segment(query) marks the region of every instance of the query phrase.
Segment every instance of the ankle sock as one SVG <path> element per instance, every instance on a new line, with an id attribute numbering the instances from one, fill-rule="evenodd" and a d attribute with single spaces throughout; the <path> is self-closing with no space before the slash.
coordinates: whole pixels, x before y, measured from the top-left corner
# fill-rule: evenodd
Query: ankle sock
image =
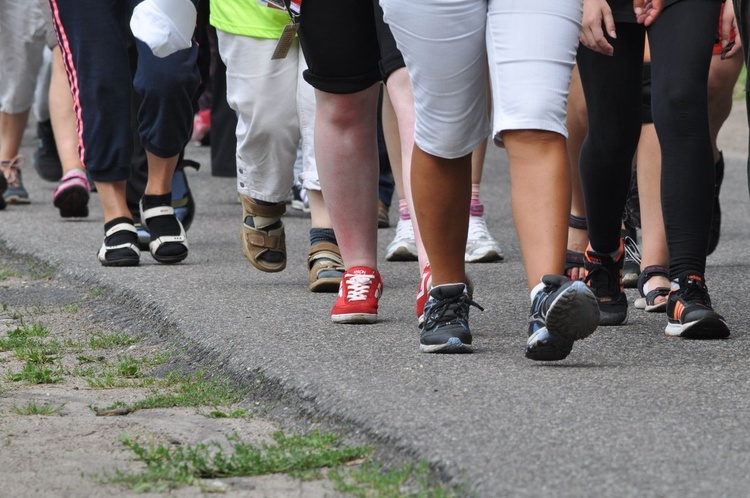
<path id="1" fill-rule="evenodd" d="M 406 199 L 399 199 L 399 216 L 401 220 L 410 220 L 410 213 L 408 205 Z"/>
<path id="2" fill-rule="evenodd" d="M 484 208 L 483 204 L 480 200 L 480 184 L 476 183 L 472 183 L 472 187 L 470 209 L 470 215 L 479 217 L 483 216 L 483 212 Z"/>
<path id="3" fill-rule="evenodd" d="M 333 228 L 318 228 L 314 227 L 309 230 L 310 238 L 310 242 L 311 246 L 323 242 L 327 242 L 337 244 L 336 237 Z"/>
<path id="4" fill-rule="evenodd" d="M 137 245 L 138 241 L 138 237 L 136 232 L 126 231 L 118 231 L 104 239 L 105 245 L 110 246 L 114 246 L 126 244 L 133 244 Z M 134 226 L 134 222 L 132 219 L 125 217 L 119 217 L 105 223 L 104 228 L 105 233 L 116 225 L 125 223 Z M 127 257 L 132 254 L 132 250 L 128 248 L 123 248 L 110 251 L 108 254 L 108 260 L 114 260 L 120 257 Z"/>

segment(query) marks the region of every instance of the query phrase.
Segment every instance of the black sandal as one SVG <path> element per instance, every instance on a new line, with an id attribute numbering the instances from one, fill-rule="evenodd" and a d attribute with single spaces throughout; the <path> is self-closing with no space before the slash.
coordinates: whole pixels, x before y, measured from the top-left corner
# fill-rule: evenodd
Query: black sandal
<path id="1" fill-rule="evenodd" d="M 567 276 L 569 271 L 574 268 L 584 268 L 584 252 L 573 251 L 568 249 L 566 252 L 566 258 L 564 268 L 564 275 Z M 576 216 L 571 214 L 569 217 L 569 227 L 576 229 L 587 231 L 588 229 L 586 218 Z"/>
<path id="2" fill-rule="evenodd" d="M 651 290 L 647 293 L 644 293 L 644 287 L 648 280 L 655 276 L 662 276 L 668 278 L 668 268 L 658 265 L 647 266 L 640 274 L 637 283 L 638 290 L 641 297 L 634 302 L 637 309 L 643 309 L 648 312 L 662 312 L 666 310 L 667 304 L 667 300 L 657 304 L 655 302 L 658 297 L 667 297 L 670 292 L 670 287 L 657 287 Z"/>

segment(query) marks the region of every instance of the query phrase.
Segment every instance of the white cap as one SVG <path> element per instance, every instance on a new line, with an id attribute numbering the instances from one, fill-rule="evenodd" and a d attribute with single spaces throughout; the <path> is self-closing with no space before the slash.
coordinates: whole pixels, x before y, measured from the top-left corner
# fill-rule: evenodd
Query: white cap
<path id="1" fill-rule="evenodd" d="M 145 43 L 157 57 L 165 57 L 179 50 L 190 48 L 192 43 L 192 37 L 196 23 L 197 14 L 194 4 L 189 0 L 144 0 L 135 7 L 130 22 L 130 27 L 135 37 Z"/>

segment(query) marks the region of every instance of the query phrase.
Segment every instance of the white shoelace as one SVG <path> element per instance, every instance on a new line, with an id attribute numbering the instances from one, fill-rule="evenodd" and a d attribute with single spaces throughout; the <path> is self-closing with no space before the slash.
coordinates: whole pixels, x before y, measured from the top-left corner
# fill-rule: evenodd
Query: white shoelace
<path id="1" fill-rule="evenodd" d="M 368 299 L 368 294 L 374 275 L 347 274 L 346 276 L 347 290 L 347 299 L 350 301 L 362 301 Z"/>
<path id="2" fill-rule="evenodd" d="M 468 241 L 479 239 L 487 240 L 492 238 L 489 232 L 485 221 L 483 217 L 474 216 L 470 216 L 469 224 Z"/>
<path id="3" fill-rule="evenodd" d="M 399 219 L 396 229 L 396 234 L 394 240 L 403 240 L 405 239 L 410 240 L 414 240 L 415 238 L 412 222 L 411 220 L 403 220 Z"/>

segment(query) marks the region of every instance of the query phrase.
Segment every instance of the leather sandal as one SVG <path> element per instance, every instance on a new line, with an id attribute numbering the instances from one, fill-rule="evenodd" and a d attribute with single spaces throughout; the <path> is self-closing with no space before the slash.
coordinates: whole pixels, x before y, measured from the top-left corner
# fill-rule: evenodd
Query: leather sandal
<path id="1" fill-rule="evenodd" d="M 574 268 L 584 268 L 584 253 L 568 249 L 566 252 L 566 258 L 564 268 L 564 275 L 568 276 L 569 271 Z M 576 216 L 571 214 L 569 217 L 569 227 L 575 229 L 587 231 L 588 229 L 586 218 Z"/>
<path id="2" fill-rule="evenodd" d="M 241 231 L 241 238 L 243 254 L 254 267 L 265 272 L 278 272 L 285 269 L 287 258 L 285 242 L 285 232 L 283 224 L 280 220 L 287 208 L 284 202 L 272 205 L 263 205 L 256 203 L 251 197 L 240 195 L 243 211 L 243 221 Z M 282 256 L 278 261 L 262 258 L 263 255 L 269 253 L 278 253 Z M 251 217 L 255 226 L 251 227 L 244 222 L 247 217 Z M 263 228 L 272 226 L 278 223 L 278 228 L 267 229 Z"/>
<path id="3" fill-rule="evenodd" d="M 309 290 L 312 292 L 338 292 L 341 279 L 345 273 L 345 269 L 338 245 L 328 242 L 320 242 L 311 246 L 308 256 L 309 280 Z"/>
<path id="4" fill-rule="evenodd" d="M 667 304 L 667 299 L 660 303 L 655 302 L 658 297 L 665 297 L 669 295 L 670 291 L 670 287 L 657 287 L 646 292 L 643 290 L 646 284 L 653 276 L 659 276 L 668 277 L 668 268 L 658 265 L 647 266 L 640 274 L 637 285 L 638 291 L 641 297 L 634 302 L 637 309 L 643 309 L 648 312 L 662 312 L 666 310 Z"/>

